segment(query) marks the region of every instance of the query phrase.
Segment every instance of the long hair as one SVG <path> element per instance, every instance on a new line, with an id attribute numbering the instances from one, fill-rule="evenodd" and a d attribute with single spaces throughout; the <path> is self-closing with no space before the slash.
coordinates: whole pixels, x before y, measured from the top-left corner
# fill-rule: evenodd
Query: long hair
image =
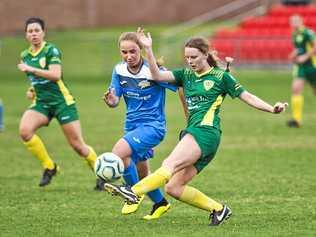
<path id="1" fill-rule="evenodd" d="M 207 55 L 207 60 L 208 64 L 212 67 L 216 67 L 218 66 L 218 62 L 216 58 L 210 52 L 210 47 L 208 42 L 207 39 L 206 39 L 202 37 L 193 37 L 195 38 L 191 38 L 185 43 L 185 47 L 194 48 L 198 49 L 201 52 L 206 55 Z"/>

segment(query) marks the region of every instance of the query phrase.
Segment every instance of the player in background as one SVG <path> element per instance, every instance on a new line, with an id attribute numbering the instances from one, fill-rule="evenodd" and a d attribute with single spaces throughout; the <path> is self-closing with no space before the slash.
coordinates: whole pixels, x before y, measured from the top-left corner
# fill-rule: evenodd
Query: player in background
<path id="1" fill-rule="evenodd" d="M 177 87 L 169 84 L 156 82 L 152 80 L 151 75 L 147 61 L 141 55 L 141 46 L 135 32 L 126 32 L 121 34 L 118 41 L 120 53 L 123 60 L 114 67 L 113 71 L 111 84 L 108 92 L 105 93 L 104 100 L 109 107 L 114 108 L 118 106 L 121 97 L 123 97 L 126 105 L 125 133 L 123 137 L 119 139 L 111 151 L 119 156 L 124 161 L 125 169 L 123 177 L 126 183 L 131 186 L 135 184 L 150 173 L 149 164 L 149 159 L 153 157 L 154 153 L 153 148 L 159 144 L 164 138 L 166 130 L 166 122 L 164 109 L 165 105 L 165 88 L 176 91 Z M 158 218 L 170 208 L 170 205 L 159 189 L 155 189 L 147 194 L 154 203 L 151 213 L 143 218 L 149 220 Z M 129 214 L 136 211 L 144 197 L 142 194 L 139 202 L 135 204 L 125 203 L 122 209 L 122 214 Z M 163 70 L 161 66 L 159 70 Z"/>
<path id="2" fill-rule="evenodd" d="M 18 65 L 18 69 L 26 74 L 31 83 L 32 87 L 27 92 L 27 97 L 34 100 L 33 102 L 23 115 L 20 122 L 20 135 L 26 147 L 41 163 L 44 170 L 39 185 L 42 187 L 48 185 L 57 173 L 59 168 L 49 155 L 41 139 L 36 133 L 38 129 L 44 126 L 48 126 L 52 118 L 57 119 L 69 143 L 72 147 L 86 162 L 89 167 L 93 170 L 94 164 L 97 156 L 93 148 L 87 145 L 82 136 L 81 128 L 74 98 L 69 91 L 62 78 L 61 53 L 54 45 L 44 41 L 45 35 L 45 24 L 43 20 L 39 18 L 29 18 L 25 24 L 26 39 L 30 43 L 30 47 L 21 53 L 21 60 Z"/>
<path id="3" fill-rule="evenodd" d="M 153 173 L 140 181 L 132 187 L 115 185 L 116 184 L 105 184 L 105 189 L 114 195 L 118 195 L 131 202 L 137 203 L 139 196 L 152 190 L 165 185 L 165 190 L 168 194 L 185 203 L 204 210 L 210 213 L 210 226 L 216 226 L 220 224 L 232 214 L 231 209 L 226 205 L 224 205 L 212 199 L 200 191 L 188 185 L 188 184 L 197 174 L 203 170 L 214 157 L 219 145 L 221 135 L 219 113 L 220 107 L 227 93 L 233 98 L 237 97 L 247 104 L 260 110 L 271 113 L 281 113 L 288 104 L 279 102 L 272 106 L 244 89 L 231 74 L 219 68 L 216 61 L 209 52 L 209 48 L 208 41 L 203 38 L 191 38 L 186 42 L 184 50 L 185 59 L 189 67 L 170 71 L 159 71 L 152 49 L 152 40 L 149 32 L 146 37 L 141 28 L 138 32 L 139 39 L 145 50 L 153 80 L 160 82 L 172 82 L 183 87 L 189 114 L 188 124 L 185 130 L 185 134 L 170 154 L 163 162 L 161 167 Z"/>
<path id="4" fill-rule="evenodd" d="M 298 15 L 293 15 L 290 19 L 290 24 L 293 30 L 292 37 L 294 48 L 293 52 L 289 56 L 294 64 L 293 71 L 292 94 L 291 103 L 292 115 L 292 119 L 287 122 L 287 125 L 290 127 L 299 128 L 302 124 L 302 117 L 304 100 L 303 93 L 304 87 L 306 80 L 310 84 L 316 96 L 316 43 L 314 33 L 312 30 L 305 27 L 303 23 L 303 19 Z"/>

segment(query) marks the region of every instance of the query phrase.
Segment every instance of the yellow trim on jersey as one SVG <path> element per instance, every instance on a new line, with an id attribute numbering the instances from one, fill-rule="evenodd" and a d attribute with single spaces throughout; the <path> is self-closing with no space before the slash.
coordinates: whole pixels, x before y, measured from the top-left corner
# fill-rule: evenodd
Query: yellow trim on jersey
<path id="1" fill-rule="evenodd" d="M 204 72 L 200 74 L 199 75 L 196 71 L 195 73 L 196 77 L 201 77 L 209 73 L 213 70 L 213 67 L 210 68 L 210 69 L 205 72 Z"/>
<path id="2" fill-rule="evenodd" d="M 57 86 L 58 85 L 60 90 L 63 95 L 67 105 L 70 105 L 75 103 L 73 96 L 71 95 L 69 91 L 64 84 L 62 80 L 58 80 L 57 82 Z"/>
<path id="3" fill-rule="evenodd" d="M 313 45 L 311 43 L 307 43 L 306 47 L 306 51 L 309 52 L 313 49 Z M 314 55 L 310 57 L 312 63 L 315 68 L 316 66 L 316 55 Z"/>
<path id="4" fill-rule="evenodd" d="M 201 125 L 213 126 L 214 115 L 216 110 L 222 104 L 223 100 L 223 96 L 221 95 L 219 95 L 208 111 L 205 115 L 201 123 Z"/>
<path id="5" fill-rule="evenodd" d="M 46 44 L 46 41 L 43 41 L 41 46 L 40 49 L 35 52 L 32 51 L 32 46 L 29 47 L 28 52 L 34 57 L 38 55 L 42 50 Z"/>

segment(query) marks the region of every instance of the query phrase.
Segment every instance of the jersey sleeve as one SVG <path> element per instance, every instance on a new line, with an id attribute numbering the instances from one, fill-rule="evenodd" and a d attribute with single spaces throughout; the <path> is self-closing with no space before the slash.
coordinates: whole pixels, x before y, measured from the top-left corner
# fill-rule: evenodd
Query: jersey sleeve
<path id="1" fill-rule="evenodd" d="M 184 73 L 185 69 L 175 69 L 171 71 L 175 78 L 175 84 L 178 86 L 182 86 L 183 84 L 184 77 Z"/>
<path id="2" fill-rule="evenodd" d="M 158 82 L 158 84 L 162 87 L 166 88 L 174 92 L 177 91 L 178 87 L 178 86 L 171 83 L 165 82 Z"/>
<path id="3" fill-rule="evenodd" d="M 111 83 L 109 89 L 114 88 L 115 90 L 115 92 L 116 96 L 121 97 L 122 93 L 122 90 L 120 84 L 119 77 L 117 73 L 115 68 L 114 67 L 112 74 L 112 78 Z"/>
<path id="4" fill-rule="evenodd" d="M 309 42 L 314 42 L 315 38 L 315 35 L 313 31 L 308 29 L 306 32 L 306 36 L 307 36 Z"/>
<path id="5" fill-rule="evenodd" d="M 236 79 L 229 73 L 225 72 L 223 76 L 223 84 L 225 92 L 231 96 L 231 98 L 234 98 L 239 97 L 242 92 L 245 91 L 245 90 L 242 85 L 240 85 Z"/>
<path id="6" fill-rule="evenodd" d="M 55 47 L 51 47 L 48 52 L 47 55 L 47 65 L 57 64 L 61 64 L 61 54 L 60 50 Z"/>

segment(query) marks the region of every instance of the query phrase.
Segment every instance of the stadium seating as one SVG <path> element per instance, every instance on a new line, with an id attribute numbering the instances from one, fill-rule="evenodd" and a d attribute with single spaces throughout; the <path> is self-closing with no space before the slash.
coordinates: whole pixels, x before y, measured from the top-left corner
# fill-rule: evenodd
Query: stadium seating
<path id="1" fill-rule="evenodd" d="M 219 57 L 231 56 L 237 59 L 238 63 L 254 64 L 262 63 L 269 64 L 289 64 L 288 56 L 292 49 L 291 36 L 291 31 L 288 18 L 294 14 L 298 14 L 303 17 L 305 25 L 316 31 L 316 5 L 298 6 L 275 5 L 264 16 L 256 17 L 246 17 L 236 28 L 228 29 L 223 29 L 216 32 L 211 39 L 211 44 L 219 53 Z"/>

